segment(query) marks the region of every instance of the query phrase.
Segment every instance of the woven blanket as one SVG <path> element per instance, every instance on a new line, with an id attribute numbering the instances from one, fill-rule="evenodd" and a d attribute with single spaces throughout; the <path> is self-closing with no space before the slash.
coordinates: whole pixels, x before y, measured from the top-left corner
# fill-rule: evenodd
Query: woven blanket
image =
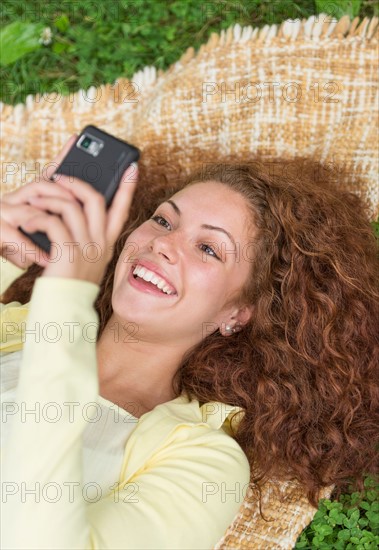
<path id="1" fill-rule="evenodd" d="M 140 163 L 141 171 L 152 183 L 164 173 L 167 178 L 175 178 L 180 173 L 186 174 L 206 163 L 223 162 L 231 158 L 236 162 L 250 162 L 258 157 L 268 162 L 281 158 L 290 160 L 300 156 L 318 161 L 328 169 L 342 169 L 348 174 L 339 185 L 364 197 L 369 209 L 369 216 L 374 219 L 379 212 L 378 161 L 378 18 L 350 21 L 347 15 L 337 22 L 322 15 L 301 22 L 288 20 L 279 26 L 266 26 L 260 29 L 236 25 L 218 35 L 214 34 L 196 55 L 192 47 L 164 73 L 148 66 L 130 79 L 120 79 L 114 83 L 63 97 L 58 93 L 27 98 L 26 105 L 1 105 L 2 191 L 10 190 L 27 181 L 55 156 L 71 133 L 78 132 L 88 123 L 94 124 L 136 145 L 143 153 Z"/>
<path id="2" fill-rule="evenodd" d="M 340 187 L 358 194 L 365 200 L 370 218 L 375 219 L 379 212 L 378 159 L 378 18 L 351 21 L 347 16 L 337 21 L 322 15 L 301 21 L 288 20 L 280 25 L 266 26 L 261 29 L 236 25 L 218 35 L 213 34 L 197 53 L 191 48 L 165 72 L 148 67 L 136 73 L 130 80 L 121 78 L 114 83 L 63 97 L 58 93 L 28 97 L 25 105 L 0 105 L 2 192 L 9 191 L 31 180 L 59 151 L 72 133 L 78 133 L 87 124 L 93 124 L 130 142 L 141 149 L 140 170 L 142 179 L 153 185 L 164 177 L 169 181 L 202 167 L 206 163 L 234 162 L 249 163 L 258 158 L 274 166 L 275 160 L 313 159 L 326 168 L 347 173 L 339 182 Z M 241 508 L 233 523 L 218 544 L 216 549 L 292 549 L 299 535 L 316 513 L 295 481 L 280 486 L 281 498 L 267 485 L 263 496 L 264 512 L 272 521 L 266 522 L 260 518 L 256 496 L 248 491 L 241 501 Z"/>

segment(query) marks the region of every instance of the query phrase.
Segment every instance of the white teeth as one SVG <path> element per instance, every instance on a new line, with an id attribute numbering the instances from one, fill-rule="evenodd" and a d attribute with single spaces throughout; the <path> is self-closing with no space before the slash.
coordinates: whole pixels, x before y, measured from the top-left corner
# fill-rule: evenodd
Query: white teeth
<path id="1" fill-rule="evenodd" d="M 149 282 L 151 281 L 153 277 L 153 273 L 151 272 L 146 272 L 143 277 L 145 281 Z"/>
<path id="2" fill-rule="evenodd" d="M 154 273 L 145 268 L 141 266 L 136 266 L 133 272 L 133 275 L 136 275 L 141 278 L 148 282 L 150 282 L 157 286 L 161 290 L 168 295 L 173 294 L 173 292 L 163 279 L 162 279 Z"/>
<path id="3" fill-rule="evenodd" d="M 146 269 L 142 267 L 141 267 L 139 271 L 140 275 L 139 275 L 142 279 L 144 275 L 145 275 L 146 271 Z"/>

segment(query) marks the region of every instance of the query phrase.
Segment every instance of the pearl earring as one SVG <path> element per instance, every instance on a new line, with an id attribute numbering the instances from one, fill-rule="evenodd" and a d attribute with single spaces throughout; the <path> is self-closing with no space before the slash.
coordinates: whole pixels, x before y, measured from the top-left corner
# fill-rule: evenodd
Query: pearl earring
<path id="1" fill-rule="evenodd" d="M 231 326 L 230 325 L 226 325 L 225 328 L 225 332 L 229 334 L 231 334 L 235 332 L 235 328 L 234 328 Z"/>

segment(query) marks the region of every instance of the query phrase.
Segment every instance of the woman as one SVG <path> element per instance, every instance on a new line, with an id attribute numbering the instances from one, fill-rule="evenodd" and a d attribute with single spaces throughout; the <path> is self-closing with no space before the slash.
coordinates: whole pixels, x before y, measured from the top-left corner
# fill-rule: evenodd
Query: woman
<path id="1" fill-rule="evenodd" d="M 378 343 L 376 325 L 379 310 L 376 243 L 359 198 L 307 181 L 297 182 L 247 167 L 215 165 L 170 188 L 156 201 L 134 187 L 136 179 L 129 170 L 108 213 L 96 192 L 82 182 L 34 183 L 3 197 L 3 255 L 22 268 L 22 247 L 12 247 L 9 242 L 20 244 L 19 223 L 28 231 L 43 230 L 60 246 L 60 261 L 50 262 L 40 255 L 35 259 L 44 270 L 33 286 L 25 330 L 54 321 L 60 327 L 83 328 L 98 318 L 100 326 L 95 340 L 59 332 L 60 340 L 39 342 L 25 338 L 16 406 L 10 413 L 15 419 L 5 445 L 3 465 L 6 494 L 6 548 L 212 548 L 232 520 L 242 502 L 249 478 L 259 487 L 268 479 L 299 479 L 315 507 L 322 487 L 335 486 L 337 496 L 350 480 L 361 488 L 364 474 L 377 473 L 378 417 Z M 87 475 L 80 458 L 88 451 L 88 421 L 97 420 L 98 408 L 90 416 L 86 410 L 99 392 L 98 405 L 115 407 L 136 422 L 132 433 L 118 433 L 118 441 L 126 441 L 121 464 L 113 465 L 114 478 L 103 479 L 99 500 L 64 494 L 61 487 L 82 487 Z M 22 297 L 15 282 L 4 295 L 8 357 L 12 357 L 20 341 L 20 305 L 30 299 L 31 277 Z M 55 502 L 44 493 L 37 506 L 22 494 L 22 483 L 58 484 Z M 38 403 L 46 412 L 50 402 L 59 403 L 56 423 L 50 422 L 47 413 L 23 423 L 22 408 Z M 97 242 L 102 253 L 96 264 L 83 254 L 72 255 L 64 243 L 75 241 L 83 252 L 89 242 Z M 92 482 L 100 478 L 110 463 L 105 461 Z M 45 209 L 62 216 L 61 220 L 45 213 Z M 134 206 L 126 224 L 133 192 Z M 69 414 L 75 403 L 80 414 Z"/>

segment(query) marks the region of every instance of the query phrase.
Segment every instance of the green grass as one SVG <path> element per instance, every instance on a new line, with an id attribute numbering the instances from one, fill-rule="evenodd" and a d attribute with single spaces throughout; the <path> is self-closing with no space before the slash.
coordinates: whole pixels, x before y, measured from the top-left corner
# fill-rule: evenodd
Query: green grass
<path id="1" fill-rule="evenodd" d="M 357 492 L 341 496 L 340 502 L 336 502 L 326 499 L 322 499 L 313 521 L 301 535 L 296 543 L 295 550 L 310 550 L 314 549 L 327 550 L 333 549 L 338 550 L 377 550 L 379 546 L 379 485 L 369 476 L 365 481 L 365 488 L 363 498 L 361 494 Z"/>
<path id="2" fill-rule="evenodd" d="M 117 0 L 97 1 L 91 0 L 67 1 L 3 0 L 1 7 L 1 27 L 16 21 L 39 24 L 35 31 L 37 42 L 36 49 L 23 55 L 14 62 L 0 68 L 0 77 L 3 84 L 0 91 L 0 100 L 12 104 L 23 102 L 28 94 L 58 91 L 63 94 L 110 82 L 121 76 L 131 77 L 136 70 L 151 64 L 159 69 L 165 69 L 177 60 L 190 45 L 197 48 L 209 38 L 211 32 L 217 32 L 234 24 L 261 26 L 280 22 L 288 18 L 306 18 L 325 7 L 335 11 L 338 2 L 343 2 L 347 9 L 350 2 L 358 0 L 252 0 L 238 1 L 218 0 Z M 359 16 L 371 16 L 378 12 L 376 0 L 362 0 Z M 52 42 L 46 46 L 37 43 L 43 27 L 49 27 L 52 31 Z M 14 54 L 19 34 L 18 30 L 10 43 Z"/>
<path id="3" fill-rule="evenodd" d="M 67 1 L 3 0 L 1 7 L 1 27 L 17 22 L 13 27 L 8 27 L 10 49 L 3 48 L 3 64 L 0 68 L 1 87 L 0 100 L 10 104 L 24 102 L 27 95 L 55 91 L 64 94 L 110 82 L 121 76 L 130 77 L 138 70 L 148 65 L 164 70 L 178 59 L 187 48 L 192 46 L 196 49 L 207 40 L 212 32 L 218 32 L 234 24 L 259 26 L 277 23 L 289 18 L 305 18 L 323 11 L 339 16 L 346 14 L 372 17 L 379 14 L 377 0 L 218 0 L 110 0 L 102 1 L 89 0 Z M 298 548 L 375 548 L 379 535 L 378 521 L 375 514 L 379 515 L 377 507 L 369 520 L 364 514 L 372 496 L 372 492 L 364 497 L 360 514 L 348 511 L 350 496 L 345 497 L 343 510 L 338 509 L 343 524 L 334 523 L 337 508 L 329 501 L 321 501 L 318 514 L 298 540 Z M 53 39 L 46 46 L 37 42 L 44 27 L 50 27 Z M 372 225 L 379 240 L 379 220 Z M 358 532 L 363 526 L 369 535 Z M 358 545 L 360 534 L 362 539 Z"/>

